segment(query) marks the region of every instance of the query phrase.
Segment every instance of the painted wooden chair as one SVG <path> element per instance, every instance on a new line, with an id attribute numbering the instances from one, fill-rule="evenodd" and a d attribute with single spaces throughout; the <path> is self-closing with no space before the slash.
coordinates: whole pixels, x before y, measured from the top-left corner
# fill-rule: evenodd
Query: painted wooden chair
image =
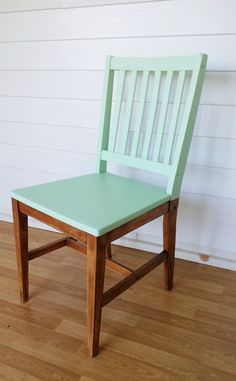
<path id="1" fill-rule="evenodd" d="M 193 131 L 206 65 L 207 55 L 162 58 L 126 58 L 108 57 L 106 64 L 104 92 L 101 126 L 96 173 L 12 191 L 12 199 L 20 293 L 21 301 L 25 303 L 28 299 L 28 264 L 30 260 L 67 245 L 83 254 L 87 254 L 87 319 L 88 351 L 91 356 L 96 356 L 98 349 L 102 307 L 108 303 L 161 263 L 164 263 L 164 278 L 167 289 L 171 290 L 173 285 L 176 221 L 179 194 Z M 134 271 L 114 261 L 111 256 L 111 242 L 160 216 L 164 216 L 163 225 L 163 251 L 153 257 L 145 264 Z M 68 235 L 67 237 L 33 250 L 28 250 L 28 215 L 49 225 Z M 158 187 L 107 172 L 107 163 L 132 167 L 162 175 L 167 179 L 167 188 Z M 124 275 L 123 279 L 110 289 L 104 292 L 104 275 L 106 266 Z"/>

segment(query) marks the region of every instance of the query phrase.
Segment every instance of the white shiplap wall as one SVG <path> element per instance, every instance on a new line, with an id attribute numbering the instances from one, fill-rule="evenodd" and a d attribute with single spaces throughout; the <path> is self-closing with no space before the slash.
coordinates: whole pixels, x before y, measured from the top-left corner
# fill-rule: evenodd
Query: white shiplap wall
<path id="1" fill-rule="evenodd" d="M 235 22 L 236 0 L 195 0 L 144 1 L 122 0 L 89 0 L 34 0 L 9 0 L 0 2 L 0 219 L 11 222 L 11 211 L 9 195 L 10 189 L 94 171 L 104 63 L 106 54 L 146 56 L 177 55 L 203 52 L 208 54 L 208 68 L 186 173 L 183 184 L 179 214 L 177 242 L 177 256 L 196 261 L 207 260 L 206 263 L 236 270 L 236 53 L 236 26 Z M 161 221 L 158 220 L 129 235 L 122 243 L 155 251 L 161 242 Z M 156 182 L 150 175 L 127 169 L 121 172 L 151 182 Z"/>

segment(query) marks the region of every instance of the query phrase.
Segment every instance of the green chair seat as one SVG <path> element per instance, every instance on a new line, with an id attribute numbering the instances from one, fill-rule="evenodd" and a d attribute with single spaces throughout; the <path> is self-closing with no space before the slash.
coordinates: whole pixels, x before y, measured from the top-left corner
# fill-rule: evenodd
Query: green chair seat
<path id="1" fill-rule="evenodd" d="M 100 174 L 91 174 L 48 183 L 30 187 L 19 189 L 12 191 L 12 197 L 19 201 L 61 221 L 95 236 L 100 236 L 105 233 L 162 204 L 171 198 L 169 194 L 163 189 L 134 180 L 107 173 Z"/>

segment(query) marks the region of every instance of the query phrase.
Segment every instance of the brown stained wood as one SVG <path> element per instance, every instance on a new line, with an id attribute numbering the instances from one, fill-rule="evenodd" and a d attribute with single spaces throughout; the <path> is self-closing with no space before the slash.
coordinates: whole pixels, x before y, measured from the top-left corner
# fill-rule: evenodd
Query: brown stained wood
<path id="1" fill-rule="evenodd" d="M 233 306 L 236 302 L 236 272 L 212 267 L 177 259 L 175 263 L 175 280 L 176 286 L 171 294 L 162 289 L 162 265 L 149 274 L 147 281 L 136 283 L 131 302 L 127 292 L 103 309 L 103 319 L 101 341 L 102 351 L 96 359 L 91 361 L 85 354 L 85 346 L 83 342 L 77 352 L 73 354 L 73 349 L 86 335 L 86 306 L 85 302 L 86 292 L 83 286 L 73 286 L 73 294 L 65 291 L 72 288 L 69 279 L 62 283 L 57 280 L 56 269 L 49 279 L 42 273 L 40 278 L 31 273 L 31 281 L 34 298 L 27 304 L 19 304 L 16 293 L 17 287 L 17 274 L 15 266 L 15 248 L 13 244 L 13 224 L 0 222 L 0 304 L 1 316 L 5 315 L 0 328 L 0 380 L 5 381 L 25 380 L 29 381 L 62 380 L 90 380 L 118 381 L 122 380 L 137 381 L 197 381 L 234 381 L 236 377 L 235 342 L 236 310 Z M 85 261 L 68 248 L 64 247 L 60 254 L 60 265 L 64 273 L 71 271 L 71 263 L 75 263 L 85 285 L 86 278 Z M 114 259 L 126 263 L 126 258 L 132 257 L 132 265 L 136 266 L 150 258 L 150 253 L 131 249 L 114 245 L 112 250 Z M 61 234 L 33 228 L 29 228 L 31 241 L 34 246 L 61 238 Z M 214 301 L 215 294 L 219 295 L 219 300 L 213 302 L 216 312 L 208 313 L 207 306 L 201 304 L 204 299 L 204 289 L 211 293 Z M 71 352 L 64 344 L 57 347 L 57 339 L 53 332 L 59 332 L 64 335 L 64 343 L 72 341 Z M 43 257 L 31 262 L 35 269 L 40 269 L 47 260 Z M 229 293 L 232 298 L 232 307 L 225 307 L 225 298 Z M 184 278 L 184 288 L 190 290 L 186 293 L 177 286 L 182 284 Z M 31 326 L 35 327 L 33 335 L 26 335 L 25 331 L 30 332 Z M 45 338 L 45 328 L 52 332 Z M 109 278 L 113 276 L 114 283 L 118 278 L 109 272 Z M 187 308 L 191 304 L 192 314 L 187 313 Z M 147 296 L 143 304 L 144 298 L 140 299 L 140 295 Z"/>
<path id="2" fill-rule="evenodd" d="M 106 252 L 107 258 L 112 258 L 112 253 L 111 244 L 109 243 L 106 247 Z"/>
<path id="3" fill-rule="evenodd" d="M 35 209 L 21 202 L 18 202 L 19 206 L 19 210 L 23 213 L 40 221 L 52 227 L 57 229 L 62 232 L 67 234 L 75 239 L 76 239 L 86 244 L 87 235 L 85 232 L 81 231 L 80 230 L 62 222 Z"/>
<path id="4" fill-rule="evenodd" d="M 52 251 L 53 251 L 65 246 L 67 243 L 67 238 L 63 238 L 54 242 L 46 244 L 40 247 L 29 251 L 28 254 L 28 259 L 29 261 L 33 259 L 49 253 Z"/>
<path id="5" fill-rule="evenodd" d="M 153 220 L 167 213 L 169 209 L 169 202 L 167 202 L 163 204 L 162 205 L 155 208 L 150 211 L 146 212 L 140 216 L 135 218 L 134 219 L 115 229 L 110 232 L 105 234 L 106 239 L 108 243 L 113 241 L 132 231 Z"/>
<path id="6" fill-rule="evenodd" d="M 123 265 L 109 258 L 106 258 L 105 262 L 105 266 L 113 271 L 114 271 L 125 276 L 130 274 L 133 271 L 128 267 Z M 73 249 L 77 250 L 79 254 L 87 255 L 87 250 L 86 246 L 75 240 L 70 238 L 67 238 L 66 243 L 66 245 Z M 106 247 L 106 257 L 107 255 L 107 245 Z"/>
<path id="7" fill-rule="evenodd" d="M 107 268 L 111 269 L 111 270 L 116 272 L 122 275 L 124 275 L 126 276 L 131 274 L 132 272 L 133 274 L 133 270 L 129 268 L 129 267 L 119 263 L 120 262 L 114 261 L 116 260 L 106 258 L 106 262 L 105 263 Z"/>
<path id="8" fill-rule="evenodd" d="M 94 237 L 88 234 L 68 225 L 30 207 L 17 201 L 15 211 L 21 216 L 29 215 L 72 236 L 33 250 L 28 253 L 28 245 L 26 251 L 27 259 L 26 264 L 22 260 L 22 256 L 25 250 L 20 249 L 20 256 L 21 260 L 20 264 L 21 272 L 25 271 L 23 278 L 19 274 L 19 279 L 23 279 L 21 282 L 22 293 L 21 300 L 28 300 L 28 260 L 41 256 L 66 245 L 76 250 L 81 254 L 87 254 L 87 296 L 88 352 L 91 357 L 96 356 L 98 350 L 102 307 L 108 303 L 165 260 L 164 269 L 165 281 L 167 289 L 172 289 L 173 285 L 176 221 L 178 200 L 174 200 L 166 203 L 144 214 L 100 237 Z M 164 250 L 161 254 L 157 255 L 135 271 L 115 261 L 111 261 L 111 242 L 123 235 L 162 215 L 164 214 L 163 231 Z M 103 294 L 105 266 L 126 276 L 126 278 L 121 281 Z M 24 241 L 24 231 L 21 235 L 21 230 L 24 226 L 17 229 L 19 242 Z M 15 200 L 13 200 L 13 209 L 14 205 Z"/>
<path id="9" fill-rule="evenodd" d="M 28 262 L 28 217 L 19 210 L 19 204 L 17 200 L 12 199 L 12 204 L 14 224 L 15 239 L 16 251 L 17 262 L 20 299 L 22 302 L 26 302 L 28 300 L 29 292 L 29 285 Z"/>
<path id="10" fill-rule="evenodd" d="M 111 301 L 116 297 L 119 295 L 151 271 L 160 264 L 165 261 L 167 257 L 167 253 L 166 252 L 162 252 L 162 253 L 156 255 L 142 266 L 136 270 L 131 274 L 124 279 L 119 282 L 114 286 L 103 294 L 103 306 L 110 302 Z"/>
<path id="11" fill-rule="evenodd" d="M 22 371 L 24 375 L 22 379 L 34 380 L 35 375 L 36 376 L 45 381 L 58 381 L 58 379 L 63 380 L 70 381 L 74 381 L 79 379 L 79 374 L 74 373 L 66 369 L 60 368 L 59 366 L 55 366 L 52 362 L 50 363 L 44 359 L 38 359 L 30 354 L 23 353 L 18 350 L 6 345 L 0 344 L 0 360 L 4 365 L 8 365 L 14 369 Z M 25 378 L 25 374 L 28 374 L 29 377 Z"/>
<path id="12" fill-rule="evenodd" d="M 178 199 L 170 202 L 170 209 L 168 213 L 164 215 L 163 222 L 163 248 L 168 254 L 166 262 L 164 264 L 164 279 L 167 290 L 171 290 L 173 287 L 174 270 L 175 252 L 176 229 L 176 224 L 178 204 Z"/>
<path id="13" fill-rule="evenodd" d="M 105 270 L 106 250 L 106 246 L 104 238 L 98 238 L 88 235 L 87 242 L 87 330 L 88 334 L 87 338 L 88 350 L 89 355 L 92 357 L 96 356 L 98 353 L 101 319 L 103 295 L 104 282 Z"/>
<path id="14" fill-rule="evenodd" d="M 87 253 L 87 249 L 85 244 L 76 240 L 71 238 L 67 238 L 66 243 L 67 246 L 73 249 L 78 251 L 80 253 L 78 254 L 82 254 L 86 255 Z"/>

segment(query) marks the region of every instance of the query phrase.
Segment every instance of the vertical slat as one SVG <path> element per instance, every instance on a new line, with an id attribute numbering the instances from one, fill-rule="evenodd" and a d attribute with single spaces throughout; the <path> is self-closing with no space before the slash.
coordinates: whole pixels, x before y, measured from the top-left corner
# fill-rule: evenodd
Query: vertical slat
<path id="1" fill-rule="evenodd" d="M 109 145 L 109 149 L 110 151 L 114 151 L 116 142 L 117 134 L 119 123 L 121 107 L 123 94 L 125 81 L 125 70 L 121 70 L 119 78 L 117 95 L 115 103 L 114 117 L 111 128 L 110 132 Z"/>
<path id="2" fill-rule="evenodd" d="M 141 128 L 144 114 L 144 109 L 146 97 L 147 92 L 149 75 L 149 71 L 144 71 L 143 74 L 141 91 L 139 103 L 138 107 L 139 107 L 136 125 L 135 124 L 135 129 L 133 139 L 131 151 L 131 156 L 136 156 L 139 142 Z"/>
<path id="3" fill-rule="evenodd" d="M 100 173 L 105 172 L 106 170 L 107 163 L 101 159 L 101 154 L 102 150 L 107 150 L 108 148 L 109 135 L 110 121 L 111 112 L 112 98 L 113 87 L 114 75 L 114 71 L 110 69 L 111 61 L 112 57 L 108 55 L 106 62 L 105 77 L 104 82 L 103 99 L 101 115 L 100 134 L 98 146 L 97 163 L 97 172 Z"/>
<path id="4" fill-rule="evenodd" d="M 187 71 L 180 71 L 179 73 L 177 86 L 176 90 L 175 99 L 173 107 L 171 120 L 169 129 L 168 134 L 167 142 L 165 151 L 164 162 L 165 164 L 169 164 L 170 162 L 173 146 L 176 130 L 178 122 L 179 115 L 181 103 L 184 87 L 186 72 Z"/>
<path id="5" fill-rule="evenodd" d="M 150 112 L 146 131 L 144 143 L 142 153 L 142 159 L 146 159 L 148 158 L 148 154 L 151 142 L 154 125 L 156 114 L 160 89 L 161 73 L 160 71 L 156 71 L 154 81 L 152 95 L 152 99 L 150 108 Z"/>
<path id="6" fill-rule="evenodd" d="M 121 146 L 120 151 L 121 154 L 125 154 L 126 148 L 127 146 L 128 136 L 130 124 L 132 112 L 133 103 L 136 85 L 137 77 L 137 71 L 132 71 L 131 73 L 130 90 L 127 102 L 127 107 L 125 117 L 124 125 L 123 129 Z"/>
<path id="7" fill-rule="evenodd" d="M 157 132 L 155 145 L 154 148 L 153 161 L 158 161 L 159 159 L 162 143 L 165 124 L 166 120 L 169 101 L 169 100 L 171 89 L 173 75 L 173 71 L 168 71 L 167 74 L 165 86 L 165 90 L 163 95 L 163 99 L 161 107 L 160 116 Z"/>

